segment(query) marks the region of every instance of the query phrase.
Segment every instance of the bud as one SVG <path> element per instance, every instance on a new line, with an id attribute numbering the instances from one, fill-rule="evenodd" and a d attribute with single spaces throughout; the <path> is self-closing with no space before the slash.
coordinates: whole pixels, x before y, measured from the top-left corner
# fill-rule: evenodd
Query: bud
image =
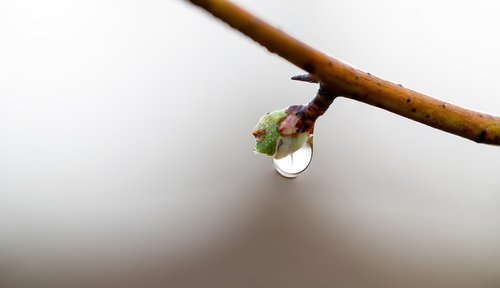
<path id="1" fill-rule="evenodd" d="M 340 96 L 339 92 L 320 83 L 320 88 L 314 98 L 308 103 L 304 105 L 292 105 L 287 108 L 268 113 L 262 116 L 252 132 L 256 139 L 255 152 L 256 153 L 274 157 L 274 165 L 278 173 L 287 178 L 295 178 L 307 168 L 312 159 L 313 133 L 316 119 L 325 113 L 336 97 Z M 291 77 L 294 80 L 304 81 L 314 83 L 319 83 L 318 79 L 314 75 L 308 74 Z"/>
<path id="2" fill-rule="evenodd" d="M 302 106 L 291 106 L 288 108 L 270 112 L 261 117 L 258 123 L 253 130 L 252 133 L 256 139 L 255 153 L 271 156 L 275 159 L 280 159 L 287 156 L 301 148 L 307 140 L 309 135 L 309 129 L 304 129 L 300 126 L 304 124 L 301 120 L 299 116 Z"/>

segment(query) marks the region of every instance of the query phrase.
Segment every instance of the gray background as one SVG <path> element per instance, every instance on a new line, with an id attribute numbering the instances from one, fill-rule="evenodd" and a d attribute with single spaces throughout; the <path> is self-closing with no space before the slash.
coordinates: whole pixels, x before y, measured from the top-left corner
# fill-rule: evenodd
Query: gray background
<path id="1" fill-rule="evenodd" d="M 291 82 L 288 77 L 303 72 L 185 2 L 170 0 L 126 1 L 1 1 L 0 6 L 0 281 L 3 287 L 224 287 L 496 287 L 500 286 L 500 148 L 480 145 L 357 102 L 339 98 L 315 128 L 315 158 L 307 171 L 296 180 L 284 180 L 273 171 L 271 159 L 253 154 L 253 139 L 249 133 L 263 112 L 307 101 L 315 94 L 315 85 Z M 500 18 L 494 1 L 238 1 L 244 6 L 315 47 L 371 73 L 440 99 L 491 113 L 500 112 L 498 84 Z"/>

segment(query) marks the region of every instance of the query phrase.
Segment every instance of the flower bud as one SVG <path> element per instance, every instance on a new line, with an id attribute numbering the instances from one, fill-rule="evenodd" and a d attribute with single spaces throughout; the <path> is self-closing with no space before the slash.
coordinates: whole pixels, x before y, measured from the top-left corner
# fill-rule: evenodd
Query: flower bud
<path id="1" fill-rule="evenodd" d="M 301 129 L 300 125 L 304 124 L 297 115 L 297 111 L 303 106 L 290 106 L 290 108 L 278 110 L 268 113 L 261 117 L 258 123 L 253 130 L 252 133 L 256 139 L 255 153 L 271 156 L 275 159 L 280 159 L 287 156 L 301 148 L 307 140 L 309 133 L 309 129 Z"/>
<path id="2" fill-rule="evenodd" d="M 278 125 L 281 121 L 286 115 L 286 109 L 282 109 L 271 112 L 269 112 L 262 116 L 252 132 L 252 135 L 256 138 L 255 153 L 264 154 L 262 155 L 272 156 L 275 154 L 277 141 L 280 136 L 278 129 Z"/>

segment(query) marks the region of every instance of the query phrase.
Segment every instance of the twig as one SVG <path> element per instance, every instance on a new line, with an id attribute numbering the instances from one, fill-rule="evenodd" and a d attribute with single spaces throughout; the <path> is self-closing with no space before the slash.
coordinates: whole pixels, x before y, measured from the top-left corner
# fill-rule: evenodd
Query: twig
<path id="1" fill-rule="evenodd" d="M 500 117 L 493 116 L 463 108 L 419 93 L 361 71 L 319 51 L 296 39 L 269 24 L 229 1 L 221 0 L 188 0 L 192 3 L 203 8 L 215 16 L 268 49 L 271 53 L 275 53 L 311 74 L 327 87 L 339 95 L 375 106 L 444 131 L 481 143 L 500 145 Z"/>

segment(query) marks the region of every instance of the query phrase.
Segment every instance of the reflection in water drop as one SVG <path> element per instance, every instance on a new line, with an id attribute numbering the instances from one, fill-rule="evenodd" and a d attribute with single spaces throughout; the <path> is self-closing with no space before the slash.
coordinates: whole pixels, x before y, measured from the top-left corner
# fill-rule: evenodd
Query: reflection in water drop
<path id="1" fill-rule="evenodd" d="M 312 134 L 304 145 L 300 149 L 293 153 L 283 158 L 278 160 L 274 159 L 274 165 L 277 172 L 282 176 L 288 178 L 295 178 L 306 169 L 309 165 L 312 159 L 313 152 L 312 143 Z"/>

